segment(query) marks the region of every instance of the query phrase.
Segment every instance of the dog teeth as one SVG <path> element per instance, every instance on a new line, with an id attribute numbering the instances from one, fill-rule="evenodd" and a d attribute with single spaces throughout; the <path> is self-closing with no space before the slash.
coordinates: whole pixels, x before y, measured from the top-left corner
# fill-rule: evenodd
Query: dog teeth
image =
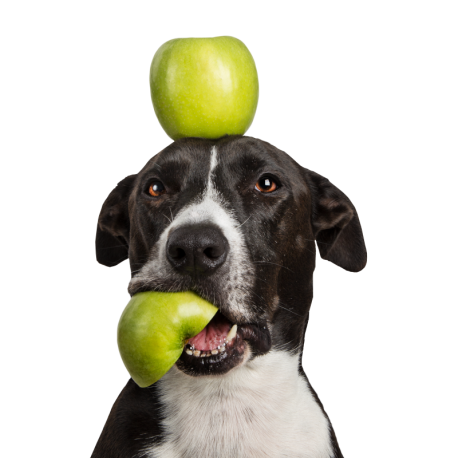
<path id="1" fill-rule="evenodd" d="M 227 335 L 226 340 L 227 344 L 228 343 L 236 336 L 237 330 L 237 324 L 234 324 Z"/>
<path id="2" fill-rule="evenodd" d="M 213 356 L 226 351 L 226 344 L 230 343 L 236 336 L 237 332 L 237 326 L 238 325 L 234 324 L 228 333 L 224 342 L 217 346 L 217 348 L 212 350 L 196 350 L 193 345 L 187 344 L 186 353 L 187 354 L 192 356 L 204 358 L 204 357 Z"/>
<path id="3" fill-rule="evenodd" d="M 222 353 L 224 353 L 226 349 L 226 342 L 225 342 L 221 345 L 217 347 L 219 348 L 215 349 L 206 351 L 204 350 L 196 350 L 189 346 L 185 349 L 186 354 L 197 357 L 204 357 L 213 356 Z"/>

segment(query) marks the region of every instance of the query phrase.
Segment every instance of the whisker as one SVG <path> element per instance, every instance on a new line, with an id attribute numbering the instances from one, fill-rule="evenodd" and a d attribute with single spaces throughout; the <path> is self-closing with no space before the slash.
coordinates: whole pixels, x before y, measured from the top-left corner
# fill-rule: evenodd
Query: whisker
<path id="1" fill-rule="evenodd" d="M 281 305 L 278 304 L 277 306 L 293 314 L 302 318 L 303 316 L 294 312 L 293 311 L 281 306 Z"/>
<path id="2" fill-rule="evenodd" d="M 265 298 L 259 295 L 255 292 L 254 293 L 253 288 L 249 287 L 247 289 L 247 293 L 250 294 L 252 294 L 256 296 L 262 300 L 263 302 L 267 302 Z M 252 303 L 252 307 L 257 308 L 258 308 L 255 303 Z"/>
<path id="3" fill-rule="evenodd" d="M 255 276 L 253 277 L 256 278 L 256 279 L 261 281 L 267 284 L 269 283 L 265 280 L 260 278 L 261 277 Z"/>
<path id="4" fill-rule="evenodd" d="M 243 223 L 236 227 L 236 228 L 240 228 L 242 226 L 250 219 L 252 215 L 250 215 Z"/>
<path id="5" fill-rule="evenodd" d="M 276 265 L 278 266 L 286 269 L 293 273 L 295 273 L 292 270 L 285 266 L 282 266 L 282 265 L 271 262 L 263 261 L 255 261 L 252 263 L 264 263 Z"/>
<path id="6" fill-rule="evenodd" d="M 171 218 L 168 218 L 164 213 L 163 216 L 165 216 L 168 220 L 171 224 L 173 222 L 169 219 Z"/>
<path id="7" fill-rule="evenodd" d="M 261 296 L 254 292 L 252 288 L 250 288 L 251 295 L 252 294 L 254 294 L 255 295 L 263 301 L 265 302 L 265 299 Z"/>
<path id="8" fill-rule="evenodd" d="M 138 269 L 130 272 L 133 274 L 138 272 L 143 269 L 140 269 L 142 268 Z"/>
<path id="9" fill-rule="evenodd" d="M 309 249 L 305 247 L 304 248 L 305 250 L 314 255 L 315 255 L 315 252 L 314 252 Z"/>
<path id="10" fill-rule="evenodd" d="M 293 314 L 302 318 L 303 318 L 303 315 L 301 315 L 289 309 L 284 307 L 279 304 L 277 304 L 277 307 L 279 307 Z M 265 299 L 261 296 L 254 292 L 252 288 L 249 288 L 249 292 L 255 295 L 261 299 L 261 300 L 265 301 Z M 257 276 L 256 278 L 258 278 Z"/>

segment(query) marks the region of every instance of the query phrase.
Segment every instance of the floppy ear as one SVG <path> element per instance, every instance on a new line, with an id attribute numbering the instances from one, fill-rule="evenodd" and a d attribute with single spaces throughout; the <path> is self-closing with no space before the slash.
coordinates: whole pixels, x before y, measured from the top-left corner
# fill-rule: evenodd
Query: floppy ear
<path id="1" fill-rule="evenodd" d="M 129 221 L 128 202 L 136 175 L 131 175 L 122 180 L 110 194 L 103 204 L 98 221 L 96 237 L 96 253 L 97 261 L 103 265 L 111 267 L 116 265 L 128 258 L 129 236 L 130 225 Z"/>
<path id="2" fill-rule="evenodd" d="M 321 257 L 351 272 L 358 272 L 365 267 L 367 260 L 367 254 L 360 222 L 355 208 L 347 196 L 325 178 L 314 172 L 304 169 L 306 174 L 306 180 L 312 194 L 312 224 L 314 235 Z"/>

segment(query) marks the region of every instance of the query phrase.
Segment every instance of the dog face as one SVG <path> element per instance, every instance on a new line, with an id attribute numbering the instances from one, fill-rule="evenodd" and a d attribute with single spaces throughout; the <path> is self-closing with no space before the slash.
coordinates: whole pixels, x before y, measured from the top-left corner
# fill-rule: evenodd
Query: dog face
<path id="1" fill-rule="evenodd" d="M 150 160 L 140 172 L 121 181 L 104 203 L 99 218 L 96 241 L 97 260 L 105 265 L 112 266 L 129 257 L 132 273 L 129 289 L 131 295 L 141 291 L 194 291 L 220 309 L 207 330 L 226 337 L 232 326 L 237 325 L 236 336 L 221 347 L 201 348 L 198 352 L 184 351 L 176 366 L 190 375 L 209 375 L 222 374 L 274 348 L 296 353 L 301 351 L 313 292 L 312 279 L 315 262 L 315 240 L 322 257 L 350 271 L 360 271 L 366 264 L 366 251 L 357 212 L 349 199 L 326 179 L 300 166 L 285 153 L 265 142 L 248 137 L 234 136 L 214 141 L 199 139 L 185 139 L 175 142 Z"/>

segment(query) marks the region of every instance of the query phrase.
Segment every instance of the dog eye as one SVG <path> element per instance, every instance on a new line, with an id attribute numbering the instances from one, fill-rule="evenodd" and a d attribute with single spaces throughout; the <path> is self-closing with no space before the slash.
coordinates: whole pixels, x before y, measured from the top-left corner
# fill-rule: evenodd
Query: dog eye
<path id="1" fill-rule="evenodd" d="M 264 176 L 260 178 L 256 184 L 256 189 L 261 192 L 265 193 L 269 193 L 274 191 L 278 188 L 278 184 L 277 183 L 274 179 L 269 176 Z"/>
<path id="2" fill-rule="evenodd" d="M 166 193 L 166 191 L 164 185 L 159 181 L 155 181 L 150 184 L 149 189 L 148 191 L 151 196 L 156 197 L 157 197 L 165 193 Z"/>

